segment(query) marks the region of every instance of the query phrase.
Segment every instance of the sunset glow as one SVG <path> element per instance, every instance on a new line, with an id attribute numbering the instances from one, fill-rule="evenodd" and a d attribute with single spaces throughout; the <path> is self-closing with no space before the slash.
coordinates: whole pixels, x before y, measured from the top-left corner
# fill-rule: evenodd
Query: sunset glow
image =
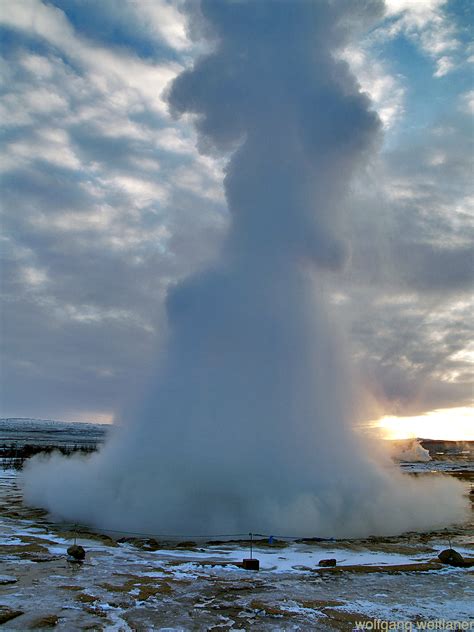
<path id="1" fill-rule="evenodd" d="M 474 440 L 474 408 L 464 407 L 434 410 L 419 416 L 406 417 L 386 416 L 380 419 L 375 425 L 380 428 L 387 439 L 402 439 L 415 437 L 435 439 L 456 440 Z"/>

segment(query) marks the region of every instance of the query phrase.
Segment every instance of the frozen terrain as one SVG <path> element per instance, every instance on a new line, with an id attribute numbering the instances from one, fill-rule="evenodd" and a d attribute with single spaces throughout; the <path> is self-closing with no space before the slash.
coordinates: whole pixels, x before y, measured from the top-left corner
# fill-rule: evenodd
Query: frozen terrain
<path id="1" fill-rule="evenodd" d="M 272 544 L 263 539 L 255 544 L 254 554 L 261 562 L 261 572 L 246 571 L 233 564 L 249 556 L 248 543 L 170 542 L 149 538 L 125 537 L 121 543 L 106 534 L 90 533 L 52 522 L 44 512 L 23 505 L 17 472 L 3 469 L 0 480 L 0 575 L 1 605 L 10 608 L 1 612 L 19 613 L 3 625 L 3 629 L 22 630 L 53 625 L 59 630 L 280 630 L 352 630 L 357 622 L 378 619 L 413 622 L 437 619 L 474 622 L 474 598 L 473 568 L 455 568 L 441 565 L 435 556 L 450 544 L 467 557 L 474 557 L 472 524 L 442 532 L 350 541 L 276 541 Z M 86 561 L 81 565 L 68 560 L 65 549 L 73 543 L 75 535 L 87 552 Z M 324 558 L 336 558 L 337 568 L 320 568 L 317 563 Z"/>
<path id="2" fill-rule="evenodd" d="M 462 621 L 474 624 L 473 583 L 474 568 L 455 568 L 439 564 L 437 553 L 450 544 L 466 557 L 474 557 L 474 534 L 471 523 L 440 532 L 407 534 L 399 537 L 325 541 L 275 538 L 273 542 L 257 535 L 253 555 L 260 560 L 260 572 L 247 571 L 234 564 L 249 556 L 249 544 L 244 541 L 176 541 L 157 536 L 91 532 L 84 528 L 55 522 L 48 514 L 24 505 L 17 471 L 0 469 L 0 618 L 11 616 L 1 629 L 16 630 L 53 626 L 59 630 L 212 630 L 353 630 L 357 622 L 372 622 L 377 619 L 416 623 L 431 620 Z M 106 432 L 103 426 L 31 420 L 0 420 L 0 444 L 80 445 L 101 443 Z M 474 479 L 472 444 L 455 444 L 448 442 L 423 442 L 431 457 L 431 461 L 400 464 L 411 475 L 436 476 L 444 472 L 463 480 L 468 494 Z M 66 550 L 75 540 L 88 551 L 84 564 L 69 562 Z M 320 559 L 336 558 L 337 568 L 318 567 Z"/>

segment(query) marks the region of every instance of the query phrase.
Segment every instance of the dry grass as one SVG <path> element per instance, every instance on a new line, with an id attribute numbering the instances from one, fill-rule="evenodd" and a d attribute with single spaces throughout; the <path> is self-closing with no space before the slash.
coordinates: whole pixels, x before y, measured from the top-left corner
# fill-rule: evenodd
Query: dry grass
<path id="1" fill-rule="evenodd" d="M 358 613 L 349 612 L 337 610 L 330 608 L 324 608 L 322 611 L 327 618 L 323 620 L 324 624 L 342 632 L 351 632 L 355 629 L 355 624 L 359 622 L 370 623 L 368 622 L 374 623 L 374 619 L 365 616 Z"/>
<path id="2" fill-rule="evenodd" d="M 97 616 L 103 618 L 107 618 L 107 614 L 104 611 L 97 607 L 93 607 L 89 606 L 84 608 L 84 611 L 94 616 Z"/>
<path id="3" fill-rule="evenodd" d="M 44 546 L 40 545 L 36 543 L 28 543 L 30 544 L 14 545 L 0 545 L 0 557 L 11 555 L 22 555 L 34 553 L 48 554 L 49 553 L 48 549 Z"/>
<path id="4" fill-rule="evenodd" d="M 173 591 L 173 589 L 168 581 L 158 579 L 154 577 L 132 575 L 134 576 L 124 576 L 127 577 L 125 582 L 119 585 L 113 584 L 107 582 L 100 584 L 100 587 L 110 592 L 117 593 L 130 593 L 135 590 L 139 590 L 135 598 L 139 601 L 144 601 L 152 597 L 159 595 L 170 595 Z"/>
<path id="5" fill-rule="evenodd" d="M 95 596 L 90 595 L 87 593 L 78 593 L 75 598 L 78 601 L 82 603 L 93 603 L 99 600 L 99 598 Z"/>
<path id="6" fill-rule="evenodd" d="M 42 538 L 35 536 L 23 535 L 19 535 L 18 538 L 23 542 L 30 544 L 48 545 L 53 546 L 57 546 L 58 544 L 57 542 L 46 538 Z"/>
<path id="7" fill-rule="evenodd" d="M 117 541 L 107 535 L 93 532 L 90 532 L 86 530 L 76 530 L 78 531 L 70 530 L 55 530 L 57 536 L 63 539 L 72 541 L 76 538 L 80 539 L 96 541 L 100 542 L 106 546 L 114 547 L 118 547 Z M 54 529 L 54 524 L 51 528 Z"/>
<path id="8" fill-rule="evenodd" d="M 79 586 L 71 585 L 61 585 L 63 586 L 58 586 L 59 589 L 70 591 L 80 591 L 84 590 L 84 588 Z"/>
<path id="9" fill-rule="evenodd" d="M 251 609 L 262 612 L 268 616 L 274 616 L 278 617 L 287 616 L 294 617 L 296 613 L 286 610 L 282 608 L 277 605 L 273 605 L 267 604 L 257 599 L 253 599 L 249 604 Z"/>
<path id="10" fill-rule="evenodd" d="M 52 614 L 50 615 L 46 615 L 34 620 L 29 627 L 33 629 L 44 628 L 51 628 L 56 626 L 59 622 L 59 616 Z"/>
<path id="11" fill-rule="evenodd" d="M 329 567 L 324 567 L 312 569 L 312 572 L 320 574 L 331 574 L 354 573 L 364 574 L 375 573 L 379 573 L 394 574 L 412 572 L 423 572 L 442 569 L 444 565 L 437 561 L 413 563 L 395 565 L 374 565 L 370 566 L 364 565 L 351 565 L 328 568 Z"/>
<path id="12" fill-rule="evenodd" d="M 343 602 L 335 600 L 323 600 L 317 599 L 315 600 L 298 600 L 298 603 L 304 608 L 312 609 L 316 610 L 320 610 L 323 608 L 338 606 L 343 605 Z"/>

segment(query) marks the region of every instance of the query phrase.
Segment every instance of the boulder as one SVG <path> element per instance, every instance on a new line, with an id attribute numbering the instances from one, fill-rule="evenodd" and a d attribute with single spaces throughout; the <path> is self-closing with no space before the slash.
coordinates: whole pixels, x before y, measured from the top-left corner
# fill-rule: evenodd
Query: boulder
<path id="1" fill-rule="evenodd" d="M 335 567 L 337 563 L 336 559 L 334 558 L 330 558 L 328 559 L 323 559 L 319 561 L 319 566 L 322 567 Z"/>
<path id="2" fill-rule="evenodd" d="M 4 605 L 0 605 L 0 625 L 1 625 L 23 614 L 22 610 L 13 609 L 9 607 Z"/>
<path id="3" fill-rule="evenodd" d="M 84 560 L 85 556 L 85 551 L 83 547 L 79 545 L 74 544 L 67 549 L 67 554 L 71 557 L 78 561 L 80 561 Z"/>
<path id="4" fill-rule="evenodd" d="M 248 570 L 253 570 L 258 571 L 260 567 L 259 564 L 259 560 L 254 558 L 247 558 L 242 560 L 242 568 Z"/>
<path id="5" fill-rule="evenodd" d="M 464 559 L 462 555 L 455 550 L 450 548 L 442 551 L 439 553 L 438 557 L 442 563 L 447 564 L 454 566 L 464 566 Z"/>

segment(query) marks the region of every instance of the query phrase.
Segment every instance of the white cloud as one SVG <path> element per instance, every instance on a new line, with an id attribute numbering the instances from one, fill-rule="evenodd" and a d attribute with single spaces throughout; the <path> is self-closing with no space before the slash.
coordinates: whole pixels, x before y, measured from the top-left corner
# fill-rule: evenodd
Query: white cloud
<path id="1" fill-rule="evenodd" d="M 42 213 L 38 213 L 31 219 L 31 223 L 36 227 L 50 231 L 52 230 L 62 232 L 76 233 L 93 230 L 94 232 L 105 231 L 111 227 L 113 219 L 117 217 L 116 211 L 109 207 L 104 206 L 95 208 L 88 212 L 76 212 L 65 209 L 56 217 L 52 217 Z"/>
<path id="2" fill-rule="evenodd" d="M 352 71 L 357 78 L 363 91 L 369 95 L 386 129 L 392 128 L 403 115 L 405 90 L 401 78 L 390 74 L 381 61 L 377 60 L 374 52 L 360 47 L 353 46 L 342 51 L 341 56 L 349 65 Z"/>
<path id="3" fill-rule="evenodd" d="M 152 34 L 163 40 L 169 45 L 179 51 L 187 50 L 190 46 L 190 43 L 187 37 L 185 20 L 184 16 L 178 9 L 175 3 L 171 3 L 164 0 L 155 0 L 152 2 L 146 0 L 142 0 L 137 2 L 128 2 L 128 4 L 134 11 L 142 29 L 145 29 Z"/>
<path id="4" fill-rule="evenodd" d="M 460 102 L 461 110 L 469 114 L 474 114 L 474 90 L 470 90 L 460 96 Z"/>
<path id="5" fill-rule="evenodd" d="M 34 160 L 43 160 L 61 167 L 72 169 L 78 169 L 82 166 L 80 161 L 69 144 L 69 140 L 67 135 L 64 131 L 55 129 L 39 129 L 36 134 L 28 140 L 15 141 L 6 145 L 6 156 L 13 160 L 13 164 L 27 164 Z"/>
<path id="6" fill-rule="evenodd" d="M 417 44 L 421 50 L 433 60 L 435 64 L 434 77 L 442 77 L 457 66 L 453 56 L 461 46 L 456 35 L 456 28 L 444 10 L 447 4 L 447 0 L 386 0 L 386 8 L 388 23 L 375 35 L 381 41 L 386 38 L 392 38 L 403 34 Z"/>
<path id="7" fill-rule="evenodd" d="M 25 53 L 20 60 L 20 64 L 33 75 L 36 79 L 47 80 L 52 78 L 54 71 L 54 65 L 44 56 L 36 54 L 31 54 Z"/>
<path id="8" fill-rule="evenodd" d="M 436 71 L 434 74 L 435 77 L 442 77 L 449 73 L 455 66 L 455 62 L 451 57 L 447 56 L 443 56 L 436 60 Z"/>
<path id="9" fill-rule="evenodd" d="M 124 193 L 128 198 L 130 204 L 137 208 L 140 208 L 153 202 L 165 203 L 168 197 L 168 193 L 166 187 L 162 184 L 155 183 L 153 180 L 147 180 L 143 178 L 122 175 L 110 179 L 106 179 L 102 181 L 106 184 Z"/>
<path id="10" fill-rule="evenodd" d="M 22 272 L 23 278 L 26 284 L 35 288 L 42 286 L 46 284 L 48 280 L 48 276 L 46 272 L 36 267 L 28 266 L 22 267 Z"/>
<path id="11" fill-rule="evenodd" d="M 57 47 L 67 50 L 73 45 L 76 40 L 74 30 L 66 18 L 62 11 L 50 5 L 46 5 L 38 0 L 23 0 L 20 2 L 10 3 L 8 7 L 8 11 L 2 11 L 0 15 L 0 23 L 11 28 L 22 30 L 29 33 L 33 36 L 39 37 L 45 39 Z"/>
<path id="12" fill-rule="evenodd" d="M 62 51 L 87 71 L 91 82 L 112 101 L 118 100 L 122 106 L 132 108 L 145 104 L 166 115 L 167 108 L 160 95 L 167 84 L 183 67 L 176 62 L 158 63 L 143 60 L 132 54 L 128 54 L 121 50 L 114 50 L 96 45 L 76 33 L 62 11 L 52 6 L 43 4 L 38 0 L 26 0 L 11 5 L 10 10 L 0 15 L 0 24 L 21 30 L 45 40 Z M 36 57 L 23 59 L 30 71 L 44 76 L 48 64 Z"/>
<path id="13" fill-rule="evenodd" d="M 221 182 L 216 182 L 209 178 L 207 174 L 190 167 L 179 167 L 173 175 L 173 182 L 176 187 L 186 189 L 201 197 L 212 199 L 219 202 L 224 202 L 224 194 Z"/>
<path id="14" fill-rule="evenodd" d="M 33 90 L 23 92 L 22 99 L 25 106 L 33 113 L 45 113 L 63 111 L 67 108 L 68 104 L 66 99 L 61 95 L 48 89 L 39 87 Z"/>

